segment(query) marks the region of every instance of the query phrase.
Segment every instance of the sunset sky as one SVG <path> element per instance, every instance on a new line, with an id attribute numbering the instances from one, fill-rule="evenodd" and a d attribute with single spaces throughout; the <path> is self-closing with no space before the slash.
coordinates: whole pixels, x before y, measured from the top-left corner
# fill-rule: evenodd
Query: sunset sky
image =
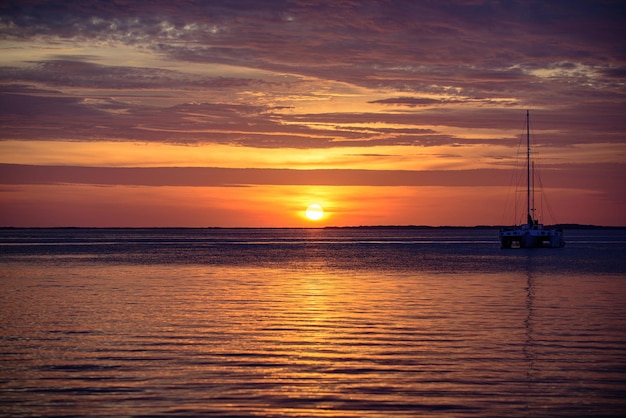
<path id="1" fill-rule="evenodd" d="M 353 0 L 64 1 L 0 1 L 0 226 L 163 226 L 284 227 L 366 225 L 502 225 L 519 221 L 509 209 L 520 194 L 511 188 L 519 158 L 526 109 L 530 109 L 532 133 L 543 185 L 543 222 L 626 225 L 626 7 L 622 1 Z M 304 210 L 313 203 L 325 209 L 319 221 L 307 220 Z"/>

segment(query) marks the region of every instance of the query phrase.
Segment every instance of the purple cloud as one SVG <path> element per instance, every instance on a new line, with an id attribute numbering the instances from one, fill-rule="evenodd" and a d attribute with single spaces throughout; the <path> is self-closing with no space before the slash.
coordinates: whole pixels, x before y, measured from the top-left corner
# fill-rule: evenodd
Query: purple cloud
<path id="1" fill-rule="evenodd" d="M 478 186 L 483 187 L 498 186 L 505 187 L 510 185 L 510 176 L 504 175 L 501 169 L 439 170 L 412 171 L 408 170 L 353 170 L 331 169 L 302 170 L 280 169 L 197 167 L 162 167 L 140 168 L 53 166 L 37 166 L 0 163 L 0 184 L 10 185 L 29 184 L 69 184 L 163 186 L 224 187 L 255 185 L 313 185 L 336 186 L 431 186 L 457 187 Z M 590 174 L 600 171 L 610 173 L 619 168 L 619 165 L 578 164 L 563 171 L 563 166 L 543 166 L 542 177 L 550 179 L 550 187 L 555 187 L 612 191 L 616 192 L 621 189 L 623 179 L 615 178 L 610 182 L 606 182 L 605 176 L 599 177 Z M 571 176 L 576 178 L 576 182 L 571 182 Z"/>
<path id="2" fill-rule="evenodd" d="M 375 130 L 367 132 L 352 127 L 321 132 L 305 124 L 310 122 L 351 124 L 377 122 L 502 129 L 516 126 L 520 111 L 509 107 L 537 107 L 562 132 L 544 140 L 570 144 L 593 141 L 618 142 L 624 131 L 622 98 L 626 56 L 624 19 L 626 10 L 619 1 L 490 2 L 486 1 L 420 2 L 406 0 L 392 1 L 209 1 L 99 1 L 86 3 L 35 0 L 0 5 L 0 40 L 19 42 L 43 40 L 111 45 L 126 44 L 177 62 L 225 64 L 298 76 L 279 85 L 261 78 L 229 76 L 214 77 L 165 68 L 119 66 L 94 63 L 98 56 L 84 55 L 67 56 L 51 55 L 45 60 L 0 67 L 0 81 L 5 87 L 0 121 L 4 121 L 0 138 L 51 138 L 51 129 L 63 127 L 76 140 L 105 139 L 159 141 L 178 143 L 214 142 L 263 147 L 315 148 L 388 144 L 422 145 L 456 143 L 460 140 L 433 132 Z M 249 102 L 256 106 L 254 113 L 228 99 L 218 103 L 213 98 L 251 91 L 285 96 L 309 93 L 303 78 L 345 83 L 370 89 L 390 91 L 389 98 L 363 101 L 381 105 L 381 113 L 328 112 L 311 116 L 295 108 L 288 115 L 275 111 L 266 103 Z M 212 98 L 199 108 L 200 117 L 192 120 L 182 104 L 158 108 L 114 97 L 109 91 L 165 93 L 174 90 L 205 92 Z M 30 85 L 31 91 L 9 92 L 16 85 Z M 44 89 L 64 91 L 47 95 L 36 92 Z M 89 96 L 75 91 L 79 88 L 95 91 Z M 211 119 L 213 111 L 220 115 L 221 123 Z M 408 111 L 404 116 L 395 113 L 402 107 Z M 568 127 L 571 122 L 579 125 L 574 131 Z"/>

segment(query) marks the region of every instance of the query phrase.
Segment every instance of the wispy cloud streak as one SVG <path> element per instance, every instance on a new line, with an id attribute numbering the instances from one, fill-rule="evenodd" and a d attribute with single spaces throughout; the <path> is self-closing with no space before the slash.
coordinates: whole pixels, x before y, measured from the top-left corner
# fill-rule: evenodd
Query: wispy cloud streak
<path id="1" fill-rule="evenodd" d="M 397 170 L 352 170 L 330 169 L 304 170 L 276 169 L 242 169 L 207 167 L 162 167 L 140 168 L 41 166 L 0 164 L 0 184 L 77 184 L 155 186 L 228 187 L 262 185 L 372 186 L 388 187 L 399 186 L 488 187 L 510 185 L 510 177 L 502 176 L 500 169 L 442 170 L 425 170 L 419 171 Z M 603 165 L 599 168 L 592 164 L 579 165 L 575 170 L 564 172 L 562 168 L 544 167 L 544 176 L 551 178 L 550 188 L 563 188 L 591 189 L 616 192 L 621 188 L 623 178 L 613 178 L 612 182 L 590 175 L 599 171 L 609 173 L 617 169 L 616 165 Z M 576 182 L 572 182 L 570 176 L 575 173 Z"/>

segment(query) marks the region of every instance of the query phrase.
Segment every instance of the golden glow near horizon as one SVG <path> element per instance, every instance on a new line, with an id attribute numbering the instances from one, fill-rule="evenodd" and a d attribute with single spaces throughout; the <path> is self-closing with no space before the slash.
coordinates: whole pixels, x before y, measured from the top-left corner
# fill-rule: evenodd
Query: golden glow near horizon
<path id="1" fill-rule="evenodd" d="M 445 169 L 472 169 L 492 167 L 491 156 L 513 160 L 515 156 L 508 147 L 500 145 L 466 145 L 461 156 L 458 146 L 433 146 L 429 147 L 395 146 L 361 147 L 301 150 L 295 149 L 264 149 L 218 144 L 192 145 L 128 142 L 24 141 L 7 140 L 0 142 L 0 163 L 11 164 L 56 165 L 103 167 L 174 167 L 277 168 L 321 169 L 420 170 Z M 599 144 L 575 145 L 567 152 L 578 160 L 592 159 L 597 162 L 608 163 L 620 163 L 626 153 L 626 144 Z M 541 149 L 542 161 L 563 160 L 561 149 L 554 147 Z"/>

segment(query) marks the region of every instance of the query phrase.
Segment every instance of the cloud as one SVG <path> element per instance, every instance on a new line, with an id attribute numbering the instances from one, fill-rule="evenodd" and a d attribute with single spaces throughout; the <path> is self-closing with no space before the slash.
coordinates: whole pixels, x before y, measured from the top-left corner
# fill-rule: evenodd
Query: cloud
<path id="1" fill-rule="evenodd" d="M 511 175 L 509 171 L 498 169 L 436 170 L 415 171 L 405 170 L 353 170 L 331 169 L 304 170 L 202 167 L 160 167 L 138 168 L 101 167 L 49 166 L 20 165 L 16 164 L 0 164 L 0 184 L 10 185 L 29 184 L 65 184 L 165 186 L 220 187 L 231 187 L 253 185 L 308 185 L 331 186 L 414 186 L 473 187 L 510 186 Z M 599 191 L 616 192 L 615 196 L 622 196 L 623 177 L 609 176 L 622 168 L 617 164 L 578 164 L 561 166 L 543 166 L 542 177 L 550 180 L 546 187 L 584 189 Z M 577 180 L 572 183 L 572 177 Z"/>
<path id="2" fill-rule="evenodd" d="M 0 92 L 0 121 L 4 128 L 0 134 L 0 139 L 74 140 L 91 141 L 112 140 L 158 142 L 185 144 L 215 143 L 240 145 L 259 148 L 290 148 L 297 149 L 343 147 L 368 147 L 380 145 L 439 145 L 456 141 L 452 137 L 441 135 L 431 129 L 341 126 L 345 122 L 357 123 L 380 122 L 411 124 L 409 116 L 374 114 L 348 114 L 344 113 L 319 115 L 279 115 L 272 107 L 215 103 L 187 103 L 164 108 L 118 101 L 108 97 L 92 98 L 80 98 L 49 90 L 34 89 L 13 85 Z M 335 129 L 315 129 L 316 122 L 337 124 Z"/>
<path id="3" fill-rule="evenodd" d="M 34 1 L 5 3 L 0 16 L 0 39 L 19 45 L 30 42 L 52 46 L 83 45 L 76 55 L 54 49 L 46 58 L 0 67 L 0 82 L 6 86 L 3 92 L 1 139 L 47 139 L 159 141 L 184 144 L 210 142 L 265 148 L 287 147 L 297 149 L 355 146 L 458 143 L 464 141 L 447 133 L 418 131 L 414 125 L 498 129 L 509 129 L 521 119 L 519 107 L 537 108 L 555 124 L 547 142 L 569 144 L 593 141 L 618 141 L 623 132 L 622 112 L 625 48 L 624 8 L 619 1 L 488 2 L 484 1 L 424 2 L 408 1 L 225 1 L 101 1 L 73 4 L 61 1 Z M 367 90 L 362 105 L 381 105 L 381 111 L 334 111 L 330 83 Z M 163 60 L 161 64 L 105 65 L 97 47 L 113 48 L 122 44 Z M 319 99 L 327 88 L 328 111 L 312 114 L 300 109 L 293 97 Z M 218 75 L 187 69 L 184 64 L 228 64 L 243 71 L 239 76 L 226 70 Z M 407 129 L 357 129 L 356 123 L 405 123 Z M 333 131 L 319 129 L 312 122 L 330 126 L 341 121 Z M 567 123 L 579 124 L 586 119 L 585 126 L 572 130 Z M 205 97 L 192 112 L 190 102 Z M 280 106 L 293 108 L 291 112 L 280 112 Z M 253 112 L 241 103 L 255 107 Z"/>
<path id="4" fill-rule="evenodd" d="M 497 67 L 506 68 L 513 62 L 538 61 L 580 61 L 583 57 L 597 62 L 617 54 L 624 59 L 623 24 L 624 10 L 619 1 L 488 2 L 484 1 L 415 2 L 410 0 L 388 1 L 243 1 L 223 0 L 210 2 L 190 1 L 179 3 L 168 1 L 125 1 L 115 2 L 101 1 L 71 5 L 61 1 L 35 1 L 11 3 L 4 8 L 0 34 L 10 38 L 24 39 L 36 36 L 51 36 L 146 45 L 153 48 L 164 47 L 173 55 L 206 62 L 251 60 L 260 65 L 280 65 L 314 69 L 353 64 L 395 63 L 464 64 L 474 65 L 490 62 Z"/>
<path id="5" fill-rule="evenodd" d="M 520 104 L 513 100 L 505 101 L 498 101 L 491 99 L 479 99 L 475 98 L 455 99 L 448 98 L 442 99 L 436 99 L 416 97 L 398 97 L 394 98 L 383 99 L 367 102 L 374 104 L 391 105 L 413 107 L 426 107 L 439 106 L 451 104 L 473 104 L 477 105 L 492 104 L 497 104 L 501 106 L 511 106 Z"/>
<path id="6" fill-rule="evenodd" d="M 80 60 L 77 56 L 70 59 L 65 58 L 39 62 L 33 62 L 27 68 L 5 67 L 0 67 L 0 81 L 7 83 L 28 83 L 41 84 L 54 87 L 89 88 L 96 89 L 179 89 L 186 90 L 199 89 L 255 88 L 268 82 L 243 78 L 225 77 L 210 77 L 187 74 L 176 71 L 157 68 L 114 66 L 100 65 Z"/>

